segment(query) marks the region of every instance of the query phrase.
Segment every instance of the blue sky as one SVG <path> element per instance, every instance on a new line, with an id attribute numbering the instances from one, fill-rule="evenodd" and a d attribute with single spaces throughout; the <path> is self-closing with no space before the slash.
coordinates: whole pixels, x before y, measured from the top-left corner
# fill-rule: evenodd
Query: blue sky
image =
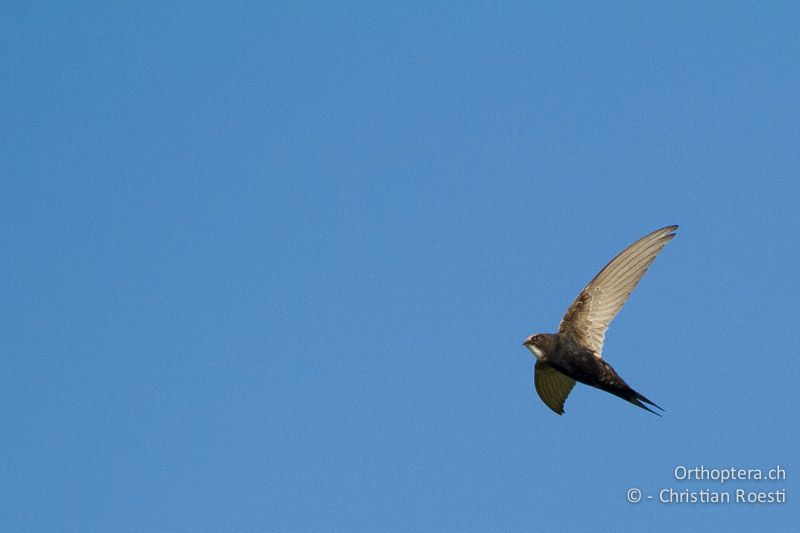
<path id="1" fill-rule="evenodd" d="M 0 521 L 11 530 L 402 530 L 695 529 L 787 530 L 800 516 L 798 429 L 800 218 L 800 10 L 795 3 L 648 3 L 424 4 L 176 3 L 9 5 L 0 9 L 2 241 Z M 533 387 L 533 359 L 520 342 L 535 331 L 553 331 L 573 297 L 612 256 L 643 234 L 669 224 L 681 225 L 606 335 L 605 356 L 631 385 L 667 410 L 661 419 L 595 389 L 576 386 L 561 418 L 542 405 Z M 785 505 L 674 505 L 625 501 L 632 486 L 654 496 L 661 490 L 787 490 Z M 673 479 L 675 466 L 786 468 L 785 481 L 692 482 Z"/>

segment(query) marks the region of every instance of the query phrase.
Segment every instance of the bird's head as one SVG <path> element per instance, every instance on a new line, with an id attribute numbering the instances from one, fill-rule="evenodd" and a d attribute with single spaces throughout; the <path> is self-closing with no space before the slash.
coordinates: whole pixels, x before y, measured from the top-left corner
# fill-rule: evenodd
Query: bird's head
<path id="1" fill-rule="evenodd" d="M 554 335 L 538 333 L 527 338 L 523 343 L 523 344 L 538 360 L 545 361 L 547 360 L 547 355 L 555 349 L 556 340 Z"/>

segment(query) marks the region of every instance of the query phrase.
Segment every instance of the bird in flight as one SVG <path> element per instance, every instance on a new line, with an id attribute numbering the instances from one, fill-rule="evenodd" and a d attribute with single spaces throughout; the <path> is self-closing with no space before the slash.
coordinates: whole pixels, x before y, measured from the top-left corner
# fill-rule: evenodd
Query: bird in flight
<path id="1" fill-rule="evenodd" d="M 605 334 L 611 322 L 621 309 L 629 296 L 663 247 L 674 237 L 678 226 L 672 225 L 655 231 L 641 238 L 614 257 L 589 283 L 580 293 L 567 310 L 555 334 L 538 333 L 529 337 L 522 343 L 536 358 L 534 373 L 535 388 L 542 401 L 557 414 L 563 414 L 565 401 L 577 381 L 613 394 L 652 413 L 658 414 L 644 404 L 663 409 L 630 387 L 602 357 L 602 350 Z"/>

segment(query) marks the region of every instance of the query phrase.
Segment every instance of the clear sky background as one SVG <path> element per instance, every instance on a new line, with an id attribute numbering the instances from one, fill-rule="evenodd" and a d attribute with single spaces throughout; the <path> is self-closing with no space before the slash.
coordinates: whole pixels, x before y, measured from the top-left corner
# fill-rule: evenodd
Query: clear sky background
<path id="1" fill-rule="evenodd" d="M 20 1 L 0 7 L 0 240 L 3 260 L 0 281 L 0 523 L 9 530 L 152 531 L 240 530 L 553 530 L 557 528 L 788 530 L 800 517 L 798 305 L 800 298 L 800 9 L 796 3 L 651 3 L 424 4 L 168 3 L 34 5 Z M 625 380 L 667 410 L 661 419 L 609 395 L 578 384 L 561 418 L 542 405 L 533 387 L 533 358 L 520 344 L 531 333 L 554 330 L 570 301 L 612 256 L 646 232 L 679 223 L 678 236 L 666 247 L 609 330 L 604 353 Z M 670 505 L 625 501 L 632 486 L 656 497 L 659 490 L 787 490 L 785 505 Z M 786 468 L 782 482 L 675 481 L 674 466 Z"/>

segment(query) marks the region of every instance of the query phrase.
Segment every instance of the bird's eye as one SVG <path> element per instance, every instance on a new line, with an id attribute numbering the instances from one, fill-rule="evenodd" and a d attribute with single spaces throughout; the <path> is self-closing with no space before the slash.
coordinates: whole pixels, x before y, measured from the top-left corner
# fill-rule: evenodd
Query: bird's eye
<path id="1" fill-rule="evenodd" d="M 534 335 L 533 341 L 535 344 L 539 344 L 541 341 L 541 337 L 540 335 L 536 335 L 535 337 Z"/>

